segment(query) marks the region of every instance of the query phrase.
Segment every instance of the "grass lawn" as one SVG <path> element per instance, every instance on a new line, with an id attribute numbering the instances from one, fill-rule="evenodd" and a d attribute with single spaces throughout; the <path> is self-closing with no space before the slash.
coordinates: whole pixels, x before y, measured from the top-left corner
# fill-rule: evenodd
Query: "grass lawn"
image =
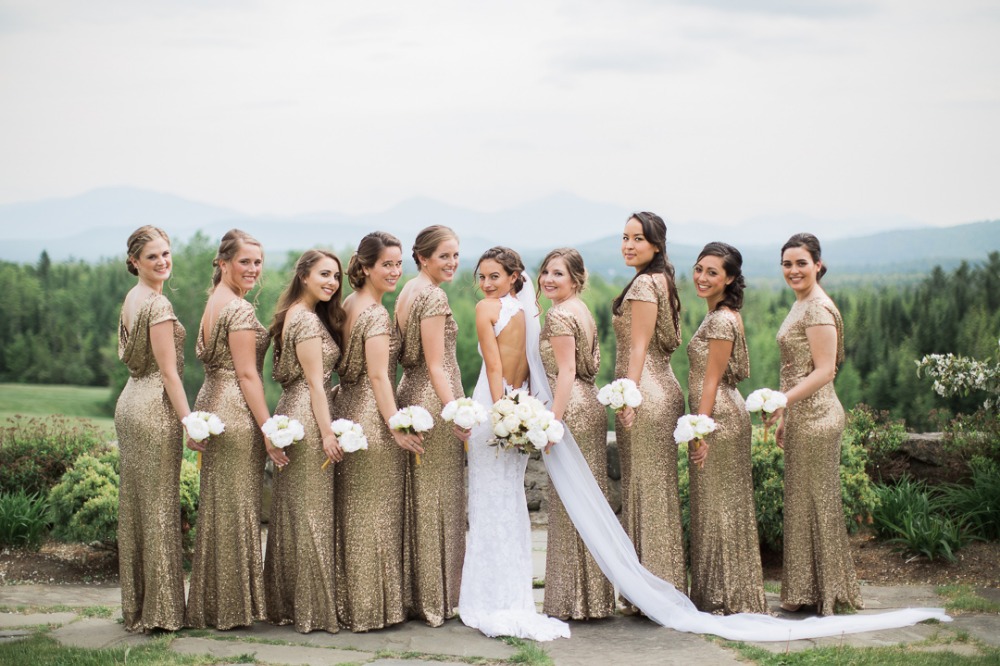
<path id="1" fill-rule="evenodd" d="M 106 404 L 109 397 L 109 389 L 100 387 L 88 387 L 64 385 L 48 385 L 0 383 L 0 421 L 15 415 L 36 416 L 61 415 L 78 418 L 83 418 L 93 423 L 109 436 L 114 437 L 113 417 L 106 412 Z"/>

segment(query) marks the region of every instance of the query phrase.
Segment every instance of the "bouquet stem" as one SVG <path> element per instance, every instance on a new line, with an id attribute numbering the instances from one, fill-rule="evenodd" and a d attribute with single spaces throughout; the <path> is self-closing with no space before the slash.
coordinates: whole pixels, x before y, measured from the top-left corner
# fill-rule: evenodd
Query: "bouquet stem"
<path id="1" fill-rule="evenodd" d="M 691 443 L 691 451 L 697 451 L 704 443 L 704 439 L 694 439 Z M 700 469 L 702 469 L 704 465 L 704 460 L 699 461 L 696 466 Z"/>
<path id="2" fill-rule="evenodd" d="M 200 471 L 202 467 L 202 452 L 198 450 L 197 455 L 197 469 Z"/>
<path id="3" fill-rule="evenodd" d="M 324 462 L 321 467 L 321 470 L 325 470 L 329 465 L 331 461 L 332 460 L 328 457 Z"/>
<path id="4" fill-rule="evenodd" d="M 415 456 L 415 464 L 418 466 L 422 464 L 421 455 L 422 454 L 416 453 Z"/>

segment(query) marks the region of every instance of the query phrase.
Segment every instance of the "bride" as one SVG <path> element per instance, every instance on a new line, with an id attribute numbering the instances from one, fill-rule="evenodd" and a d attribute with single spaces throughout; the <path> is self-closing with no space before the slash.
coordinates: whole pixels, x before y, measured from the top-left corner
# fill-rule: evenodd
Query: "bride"
<path id="1" fill-rule="evenodd" d="M 530 526 L 524 492 L 524 475 L 528 457 L 514 450 L 505 450 L 489 446 L 492 433 L 489 422 L 474 428 L 469 441 L 468 465 L 469 483 L 468 508 L 469 530 L 460 591 L 459 612 L 462 622 L 490 636 L 506 635 L 543 641 L 570 636 L 568 624 L 536 612 L 533 596 Z M 529 358 L 537 355 L 539 330 L 538 313 L 530 280 L 525 279 L 523 262 L 514 250 L 495 246 L 483 254 L 476 268 L 479 285 L 485 297 L 476 307 L 476 325 L 483 365 L 473 398 L 489 410 L 510 388 L 529 388 Z"/>

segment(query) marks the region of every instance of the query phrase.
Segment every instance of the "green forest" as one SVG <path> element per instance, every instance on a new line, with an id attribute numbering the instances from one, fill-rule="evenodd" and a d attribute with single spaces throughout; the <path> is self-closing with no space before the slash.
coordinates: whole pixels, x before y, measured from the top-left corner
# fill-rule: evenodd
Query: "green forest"
<path id="1" fill-rule="evenodd" d="M 915 362 L 925 354 L 951 352 L 982 358 L 995 358 L 1000 330 L 1000 252 L 993 251 L 976 263 L 964 263 L 949 273 L 937 267 L 922 280 L 896 286 L 856 284 L 831 286 L 828 291 L 844 315 L 846 358 L 836 380 L 837 390 L 846 408 L 862 402 L 904 420 L 914 430 L 934 429 L 950 414 L 975 411 L 981 396 L 942 398 L 932 393 L 930 380 L 917 378 Z M 44 253 L 35 264 L 0 263 L 0 382 L 109 386 L 108 413 L 128 375 L 117 357 L 117 324 L 121 301 L 136 279 L 126 271 L 124 259 L 97 262 L 51 262 Z M 184 383 L 192 401 L 200 385 L 204 373 L 194 354 L 194 339 L 209 284 L 215 244 L 199 233 L 188 242 L 175 245 L 173 275 L 164 291 L 188 332 Z M 778 388 L 779 358 L 775 335 L 794 298 L 790 289 L 756 288 L 750 283 L 743 312 L 751 360 L 751 377 L 740 386 L 744 394 L 763 386 Z M 446 289 L 460 330 L 458 356 L 467 392 L 474 385 L 480 364 L 474 331 L 474 309 L 478 296 L 472 277 L 473 258 L 466 256 L 461 274 Z M 601 339 L 602 362 L 599 385 L 613 379 L 615 348 L 609 305 L 625 282 L 610 282 L 594 277 L 582 296 L 596 317 Z M 269 325 L 277 297 L 285 285 L 297 255 L 267 256 L 262 286 L 249 295 L 263 324 Z M 684 341 L 689 339 L 705 314 L 705 304 L 695 296 L 686 267 L 678 267 Z M 685 388 L 688 366 L 685 345 L 675 353 L 671 366 Z M 274 405 L 281 389 L 270 379 L 270 356 L 264 371 L 268 398 Z M 346 259 L 350 249 L 335 248 Z M 386 303 L 391 312 L 393 295 L 387 296 Z M 415 273 L 412 263 L 404 279 Z"/>

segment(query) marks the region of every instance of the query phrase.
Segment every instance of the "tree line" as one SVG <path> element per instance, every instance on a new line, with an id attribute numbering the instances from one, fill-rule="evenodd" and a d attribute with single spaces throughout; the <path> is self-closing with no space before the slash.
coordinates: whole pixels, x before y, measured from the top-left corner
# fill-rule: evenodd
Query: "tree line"
<path id="1" fill-rule="evenodd" d="M 944 398 L 933 394 L 929 380 L 917 378 L 914 362 L 925 354 L 951 352 L 982 358 L 995 358 L 1000 330 L 1000 252 L 993 251 L 982 263 L 964 263 L 949 273 L 937 267 L 920 282 L 901 285 L 843 284 L 828 289 L 845 319 L 846 359 L 839 371 L 835 386 L 846 408 L 862 402 L 901 418 L 913 429 L 934 427 L 933 409 L 946 413 L 972 412 L 983 397 L 963 396 Z M 0 381 L 110 386 L 109 412 L 128 376 L 117 356 L 117 325 L 122 299 L 135 280 L 125 269 L 124 259 L 95 262 L 52 262 L 44 252 L 35 264 L 0 263 Z M 203 380 L 203 370 L 194 353 L 195 339 L 211 276 L 215 244 L 201 233 L 187 242 L 174 245 L 174 271 L 165 291 L 187 332 L 184 385 L 192 401 Z M 775 335 L 795 297 L 789 289 L 755 288 L 752 283 L 747 291 L 743 313 L 751 362 L 751 377 L 739 387 L 745 394 L 761 386 L 777 388 L 780 362 Z M 474 310 L 478 297 L 469 257 L 453 283 L 445 285 L 459 330 L 458 359 L 467 393 L 472 391 L 481 365 L 476 345 Z M 625 284 L 593 277 L 582 297 L 594 314 L 599 331 L 602 361 L 598 384 L 613 380 L 615 349 L 610 304 Z M 289 279 L 297 254 L 267 257 L 262 285 L 249 296 L 265 326 L 269 325 L 277 298 Z M 686 390 L 688 366 L 685 346 L 705 315 L 705 303 L 696 297 L 686 267 L 678 267 L 684 345 L 674 354 L 672 367 Z M 275 405 L 281 389 L 270 379 L 270 353 L 265 368 L 265 386 L 269 401 Z M 389 294 L 385 303 L 391 312 L 395 294 Z M 416 268 L 407 265 L 405 279 L 413 276 Z M 337 251 L 346 263 L 351 250 Z"/>

